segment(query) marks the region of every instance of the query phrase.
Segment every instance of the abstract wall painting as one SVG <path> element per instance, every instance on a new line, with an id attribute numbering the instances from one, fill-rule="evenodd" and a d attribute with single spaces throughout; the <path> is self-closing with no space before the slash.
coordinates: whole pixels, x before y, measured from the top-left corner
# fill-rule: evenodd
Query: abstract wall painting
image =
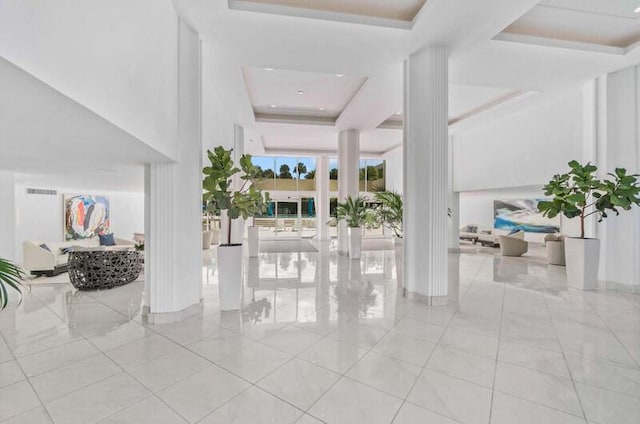
<path id="1" fill-rule="evenodd" d="M 539 233 L 555 233 L 560 231 L 560 218 L 558 217 L 551 219 L 543 216 L 538 207 L 538 203 L 545 199 L 519 199 L 515 200 L 494 200 L 494 228 L 506 230 L 521 230 L 526 232 Z"/>
<path id="2" fill-rule="evenodd" d="M 101 234 L 108 234 L 110 231 L 110 211 L 109 198 L 106 196 L 84 195 L 68 195 L 64 194 L 64 201 L 65 233 L 65 240 L 85 239 L 95 237 Z"/>

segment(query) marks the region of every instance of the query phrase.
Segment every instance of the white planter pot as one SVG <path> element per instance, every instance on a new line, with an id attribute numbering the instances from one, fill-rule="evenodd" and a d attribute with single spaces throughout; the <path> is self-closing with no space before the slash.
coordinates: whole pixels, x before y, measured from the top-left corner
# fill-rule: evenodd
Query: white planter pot
<path id="1" fill-rule="evenodd" d="M 568 286 L 583 290 L 595 290 L 597 287 L 600 241 L 595 239 L 565 238 L 565 245 L 566 267 Z"/>
<path id="2" fill-rule="evenodd" d="M 243 281 L 242 264 L 242 244 L 218 246 L 217 255 L 218 278 L 219 284 L 220 310 L 225 311 L 240 310 L 241 302 Z"/>
<path id="3" fill-rule="evenodd" d="M 257 257 L 259 252 L 259 227 L 255 226 L 251 226 L 247 228 L 248 244 L 248 257 Z"/>
<path id="4" fill-rule="evenodd" d="M 353 259 L 360 259 L 361 253 L 362 229 L 359 227 L 349 227 L 348 230 L 349 256 Z"/>
<path id="5" fill-rule="evenodd" d="M 205 250 L 210 249 L 212 243 L 213 233 L 212 231 L 203 231 L 202 235 L 203 249 Z"/>
<path id="6" fill-rule="evenodd" d="M 563 266 L 566 265 L 565 256 L 565 245 L 564 241 L 546 241 L 546 250 L 548 263 L 554 265 L 559 265 Z"/>

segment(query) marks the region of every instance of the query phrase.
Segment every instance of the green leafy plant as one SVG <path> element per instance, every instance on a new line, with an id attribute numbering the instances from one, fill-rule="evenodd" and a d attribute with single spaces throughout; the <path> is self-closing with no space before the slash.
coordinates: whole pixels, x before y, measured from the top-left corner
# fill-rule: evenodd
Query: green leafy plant
<path id="1" fill-rule="evenodd" d="M 364 198 L 360 196 L 353 198 L 349 195 L 344 201 L 337 204 L 336 213 L 336 217 L 329 221 L 330 226 L 341 221 L 346 221 L 348 226 L 352 228 L 361 227 L 365 227 L 369 228 L 376 224 L 376 217 L 371 208 L 367 206 Z"/>
<path id="2" fill-rule="evenodd" d="M 397 238 L 402 238 L 403 234 L 403 201 L 401 196 L 399 193 L 392 191 L 383 191 L 374 193 L 375 200 L 378 204 L 374 210 L 378 223 L 392 231 Z"/>
<path id="3" fill-rule="evenodd" d="M 613 212 L 619 216 L 619 209 L 630 210 L 634 204 L 640 206 L 640 187 L 637 180 L 638 174 L 628 175 L 624 168 L 616 168 L 614 173 L 608 173 L 609 179 L 599 180 L 596 175 L 597 167 L 590 163 L 583 165 L 574 160 L 568 163 L 570 171 L 563 174 L 554 175 L 551 181 L 544 186 L 544 192 L 546 196 L 554 196 L 550 201 L 541 201 L 538 206 L 544 216 L 552 218 L 560 214 L 568 218 L 580 217 L 581 238 L 585 238 L 585 219 L 592 215 L 597 216 L 599 222 L 608 217 L 609 213 Z"/>
<path id="4" fill-rule="evenodd" d="M 255 187 L 254 181 L 261 177 L 260 168 L 252 164 L 251 155 L 245 154 L 239 160 L 240 169 L 235 166 L 231 157 L 232 149 L 227 150 L 219 146 L 207 152 L 210 165 L 203 169 L 203 187 L 204 191 L 203 198 L 207 206 L 207 210 L 216 210 L 225 211 L 230 220 L 241 218 L 246 219 L 265 212 L 270 201 L 269 193 Z M 233 190 L 233 177 L 238 173 L 242 183 L 240 189 Z M 229 225 L 225 244 L 231 244 L 231 225 Z"/>
<path id="5" fill-rule="evenodd" d="M 24 271 L 18 266 L 10 261 L 0 258 L 0 310 L 3 310 L 7 306 L 9 293 L 8 294 L 8 288 L 16 291 L 21 295 L 22 281 L 24 277 Z"/>

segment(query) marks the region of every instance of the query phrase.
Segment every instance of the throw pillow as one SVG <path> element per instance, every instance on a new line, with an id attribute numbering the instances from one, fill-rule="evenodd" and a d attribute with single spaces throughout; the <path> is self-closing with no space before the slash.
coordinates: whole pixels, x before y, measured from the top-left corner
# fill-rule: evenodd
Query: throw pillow
<path id="1" fill-rule="evenodd" d="M 100 235 L 99 234 L 100 244 L 102 246 L 112 246 L 116 245 L 113 233 L 110 234 Z"/>
<path id="2" fill-rule="evenodd" d="M 50 248 L 44 243 L 43 243 L 39 245 L 39 247 L 44 249 L 50 252 L 51 252 Z"/>
<path id="3" fill-rule="evenodd" d="M 520 229 L 512 229 L 508 234 L 508 235 L 512 235 L 517 233 L 521 231 Z"/>
<path id="4" fill-rule="evenodd" d="M 68 254 L 73 251 L 74 251 L 74 247 L 72 246 L 68 247 L 66 247 L 60 248 L 61 254 Z"/>

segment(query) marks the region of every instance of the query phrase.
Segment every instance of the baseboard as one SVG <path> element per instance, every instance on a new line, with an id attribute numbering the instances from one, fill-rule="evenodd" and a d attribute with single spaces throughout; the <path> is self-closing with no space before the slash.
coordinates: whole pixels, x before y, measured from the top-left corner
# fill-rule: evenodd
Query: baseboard
<path id="1" fill-rule="evenodd" d="M 190 306 L 182 310 L 173 312 L 153 313 L 150 312 L 150 307 L 146 305 L 143 308 L 143 315 L 145 323 L 152 324 L 167 324 L 179 322 L 198 314 L 202 311 L 203 302 L 202 300 L 198 303 Z"/>
<path id="2" fill-rule="evenodd" d="M 449 296 L 429 296 L 419 293 L 415 292 L 411 292 L 403 288 L 403 293 L 404 297 L 415 302 L 425 304 L 431 306 L 444 306 L 450 304 Z"/>

